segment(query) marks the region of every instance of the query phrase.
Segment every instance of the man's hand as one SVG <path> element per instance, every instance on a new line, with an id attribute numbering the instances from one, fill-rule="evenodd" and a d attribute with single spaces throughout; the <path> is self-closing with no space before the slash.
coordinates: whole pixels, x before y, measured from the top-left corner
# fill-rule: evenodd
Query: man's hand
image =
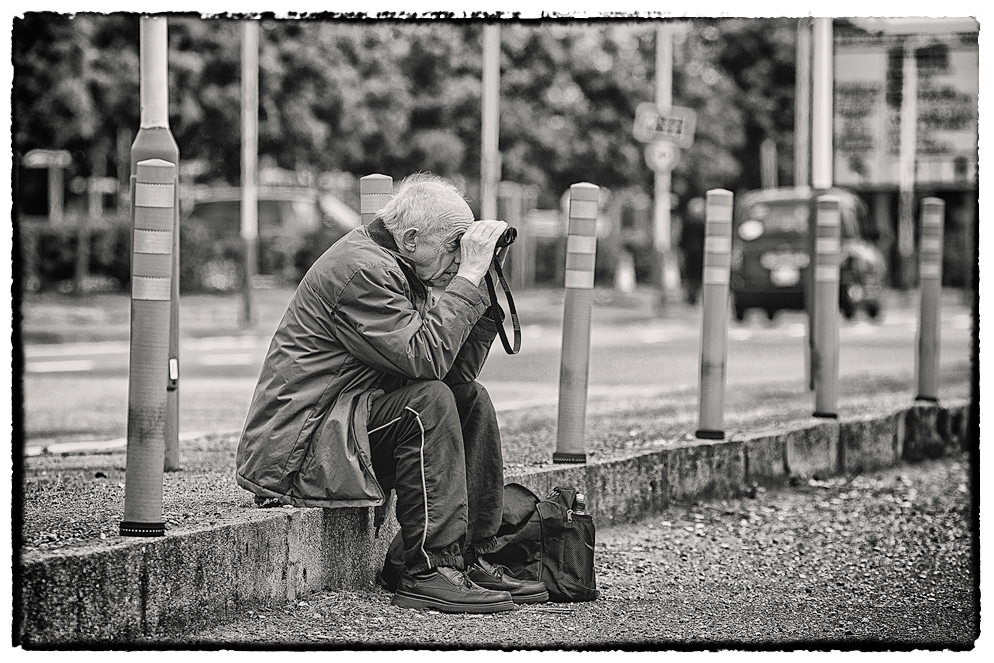
<path id="1" fill-rule="evenodd" d="M 471 224 L 460 240 L 461 260 L 457 275 L 465 278 L 478 287 L 493 261 L 497 241 L 504 232 L 508 226 L 505 222 L 497 220 L 481 220 Z"/>

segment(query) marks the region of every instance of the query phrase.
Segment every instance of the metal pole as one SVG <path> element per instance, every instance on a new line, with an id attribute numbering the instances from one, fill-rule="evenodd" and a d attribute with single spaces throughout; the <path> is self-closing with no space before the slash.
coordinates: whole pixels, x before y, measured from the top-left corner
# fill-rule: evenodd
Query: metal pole
<path id="1" fill-rule="evenodd" d="M 587 182 L 570 186 L 569 213 L 565 275 L 564 319 L 560 377 L 557 434 L 557 446 L 553 456 L 554 463 L 586 463 L 584 439 L 589 364 L 590 334 L 596 252 L 596 222 L 598 214 L 600 188 Z"/>
<path id="2" fill-rule="evenodd" d="M 64 219 L 64 180 L 63 167 L 56 165 L 50 165 L 48 168 L 48 180 L 49 222 L 53 225 L 57 225 L 62 223 Z"/>
<path id="3" fill-rule="evenodd" d="M 723 415 L 727 350 L 727 310 L 730 270 L 733 195 L 729 190 L 716 189 L 706 192 L 706 225 L 705 248 L 702 279 L 702 308 L 699 413 L 699 428 L 696 432 L 697 439 L 724 439 Z"/>
<path id="4" fill-rule="evenodd" d="M 811 18 L 803 17 L 798 19 L 796 58 L 795 105 L 795 138 L 794 185 L 798 187 L 809 185 L 810 166 L 811 100 Z"/>
<path id="5" fill-rule="evenodd" d="M 813 335 L 815 341 L 812 354 L 812 368 L 816 377 L 815 388 L 815 410 L 813 417 L 837 419 L 836 404 L 838 368 L 840 240 L 840 204 L 837 196 L 823 195 L 818 198 L 817 205 L 815 245 L 815 260 L 813 264 L 814 296 L 813 308 L 817 311 Z"/>
<path id="6" fill-rule="evenodd" d="M 131 340 L 124 517 L 119 529 L 121 536 L 162 536 L 165 531 L 162 515 L 162 504 L 167 392 L 165 388 L 169 375 L 169 353 L 172 283 L 175 278 L 172 261 L 177 170 L 175 164 L 159 159 L 150 159 L 137 163 L 132 195 L 133 232 L 131 282 Z"/>
<path id="7" fill-rule="evenodd" d="M 917 65 L 915 55 L 916 42 L 908 38 L 904 46 L 902 98 L 900 114 L 899 167 L 898 251 L 900 263 L 898 275 L 900 289 L 909 289 L 913 282 L 913 267 L 914 239 L 913 235 L 914 221 L 914 194 L 916 159 L 917 127 Z"/>
<path id="8" fill-rule="evenodd" d="M 778 188 L 778 167 L 777 163 L 778 157 L 776 142 L 772 139 L 768 138 L 761 143 L 761 171 L 762 187 L 767 189 Z"/>
<path id="9" fill-rule="evenodd" d="M 671 172 L 667 171 L 654 173 L 654 228 L 653 239 L 659 267 L 659 301 L 662 305 L 670 299 L 670 295 L 679 285 L 679 275 L 671 244 Z M 656 76 L 655 103 L 662 113 L 672 108 L 672 87 L 673 67 L 672 40 L 673 28 L 669 22 L 660 22 L 656 29 Z"/>
<path id="10" fill-rule="evenodd" d="M 499 129 L 500 34 L 500 26 L 496 24 L 484 25 L 483 45 L 482 106 L 481 218 L 486 219 L 494 219 L 497 215 L 497 203 L 498 185 L 500 178 Z"/>
<path id="11" fill-rule="evenodd" d="M 812 47 L 812 82 L 811 183 L 813 188 L 825 191 L 831 188 L 833 181 L 833 45 L 832 18 L 815 18 L 813 22 Z M 805 306 L 808 312 L 806 365 L 808 369 L 809 389 L 815 389 L 818 368 L 814 358 L 814 330 L 817 325 L 818 310 L 813 304 L 815 286 L 812 267 L 806 280 Z M 814 254 L 814 240 L 815 230 L 813 221 L 809 226 L 809 265 L 814 265 L 816 258 Z"/>
<path id="12" fill-rule="evenodd" d="M 391 177 L 380 174 L 372 174 L 361 177 L 359 182 L 360 194 L 360 214 L 363 225 L 367 225 L 374 219 L 376 214 L 388 203 L 392 196 L 393 190 L 393 181 Z"/>
<path id="13" fill-rule="evenodd" d="M 815 18 L 814 22 L 813 41 L 812 131 L 812 186 L 818 189 L 827 189 L 832 186 L 833 176 L 833 85 L 834 81 L 833 66 L 833 38 L 831 18 Z"/>
<path id="14" fill-rule="evenodd" d="M 178 178 L 179 150 L 168 125 L 167 34 L 166 18 L 142 17 L 140 24 L 140 126 L 131 149 L 131 199 L 134 206 L 134 184 L 138 163 L 150 159 L 160 159 L 175 165 Z M 176 199 L 173 209 L 173 271 L 170 298 L 169 341 L 169 368 L 166 386 L 165 441 L 166 449 L 164 463 L 166 471 L 179 470 L 178 432 L 179 428 L 178 405 L 179 399 L 179 196 L 178 179 L 174 191 Z"/>
<path id="15" fill-rule="evenodd" d="M 918 390 L 916 400 L 938 402 L 938 385 L 940 338 L 939 322 L 943 247 L 943 224 L 945 204 L 942 199 L 929 197 L 921 202 L 921 212 L 919 253 L 920 309 L 918 335 L 918 352 L 916 356 L 916 366 Z"/>
<path id="16" fill-rule="evenodd" d="M 253 278 L 258 270 L 258 197 L 257 178 L 258 138 L 258 93 L 259 21 L 250 19 L 242 21 L 242 79 L 241 83 L 242 163 L 241 236 L 243 240 L 244 264 L 242 324 L 247 327 L 251 325 L 252 317 L 251 294 Z"/>

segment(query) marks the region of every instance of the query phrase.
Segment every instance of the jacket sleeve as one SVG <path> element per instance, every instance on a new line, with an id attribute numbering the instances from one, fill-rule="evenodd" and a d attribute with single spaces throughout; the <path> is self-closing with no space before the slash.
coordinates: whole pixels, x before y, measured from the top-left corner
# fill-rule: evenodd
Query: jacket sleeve
<path id="1" fill-rule="evenodd" d="M 351 277 L 333 306 L 335 317 L 334 331 L 340 342 L 356 358 L 378 370 L 411 379 L 442 379 L 450 370 L 460 350 L 487 306 L 481 290 L 462 277 L 455 277 L 442 294 L 435 306 L 422 316 L 406 294 L 406 277 L 399 271 L 360 267 Z"/>
<path id="2" fill-rule="evenodd" d="M 476 380 L 481 371 L 497 333 L 497 324 L 491 319 L 489 309 L 476 323 L 468 338 L 462 346 L 455 361 L 443 380 L 447 385 L 455 385 L 467 383 Z"/>

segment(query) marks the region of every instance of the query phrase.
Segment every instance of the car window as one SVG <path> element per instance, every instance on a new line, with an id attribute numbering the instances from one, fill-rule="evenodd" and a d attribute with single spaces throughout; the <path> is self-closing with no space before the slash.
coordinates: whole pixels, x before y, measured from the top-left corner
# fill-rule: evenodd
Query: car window
<path id="1" fill-rule="evenodd" d="M 855 209 L 847 205 L 842 205 L 841 212 L 841 225 L 840 232 L 842 238 L 855 238 L 860 236 Z"/>
<path id="2" fill-rule="evenodd" d="M 760 221 L 763 225 L 765 232 L 774 232 L 803 234 L 807 232 L 810 213 L 807 201 L 799 200 L 789 200 L 785 201 L 774 201 L 758 202 L 749 206 L 744 219 Z"/>

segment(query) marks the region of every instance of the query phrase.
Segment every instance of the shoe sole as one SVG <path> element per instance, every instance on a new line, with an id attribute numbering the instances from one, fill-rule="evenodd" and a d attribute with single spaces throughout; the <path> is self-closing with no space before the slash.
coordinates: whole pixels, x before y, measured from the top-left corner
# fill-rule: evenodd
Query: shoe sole
<path id="1" fill-rule="evenodd" d="M 434 609 L 442 612 L 457 613 L 472 613 L 477 614 L 509 611 L 514 609 L 514 603 L 510 601 L 503 601 L 477 604 L 450 602 L 441 599 L 408 594 L 398 591 L 392 599 L 391 604 L 398 607 L 417 609 Z"/>
<path id="2" fill-rule="evenodd" d="M 526 604 L 543 603 L 549 601 L 549 595 L 547 591 L 543 591 L 540 593 L 525 595 L 510 595 L 514 604 Z"/>

